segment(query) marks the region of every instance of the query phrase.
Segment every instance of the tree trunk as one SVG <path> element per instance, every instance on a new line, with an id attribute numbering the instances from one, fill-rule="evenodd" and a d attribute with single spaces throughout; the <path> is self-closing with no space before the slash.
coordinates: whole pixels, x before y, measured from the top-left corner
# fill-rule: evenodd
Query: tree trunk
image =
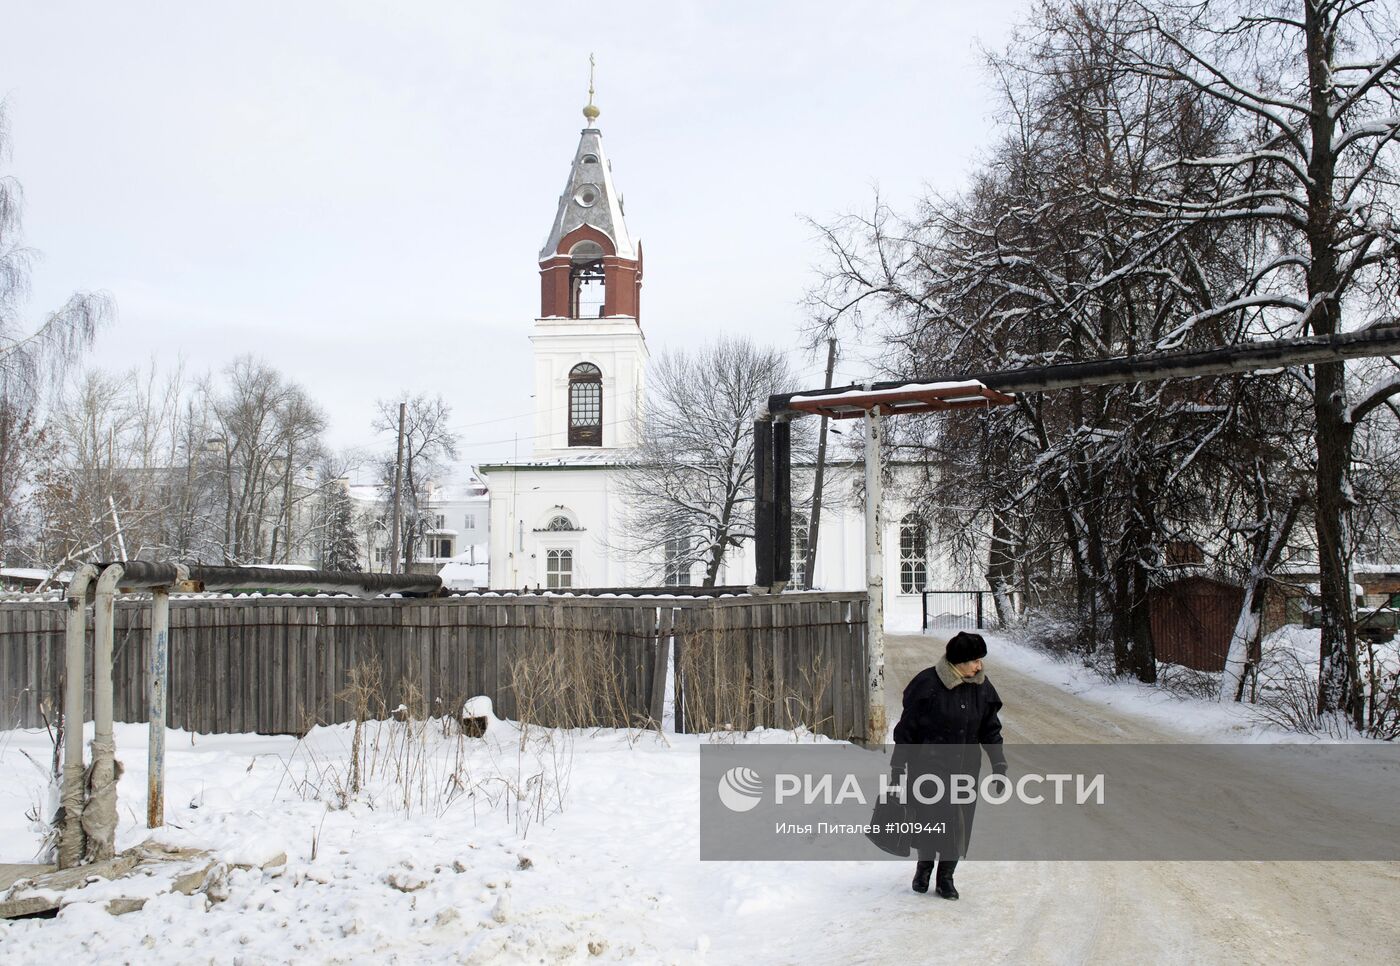
<path id="1" fill-rule="evenodd" d="M 1322 363 L 1314 366 L 1313 395 L 1317 456 L 1315 509 L 1319 563 L 1321 630 L 1318 703 L 1319 713 L 1346 712 L 1359 729 L 1364 723 L 1355 632 L 1353 583 L 1348 555 L 1351 496 L 1348 482 L 1353 440 L 1352 427 L 1348 418 L 1344 363 Z M 1310 259 L 1307 280 L 1313 333 L 1328 336 L 1341 330 L 1341 317 L 1338 227 L 1334 193 L 1337 160 L 1333 145 L 1337 122 L 1332 112 L 1334 38 L 1315 3 L 1303 4 L 1310 92 L 1309 117 L 1310 140 L 1307 235 Z"/>
<path id="2" fill-rule="evenodd" d="M 987 578 L 999 626 L 1006 627 L 1013 623 L 1016 615 L 1011 597 L 1015 576 L 1015 548 L 1012 541 L 1013 536 L 1003 511 L 993 511 Z"/>

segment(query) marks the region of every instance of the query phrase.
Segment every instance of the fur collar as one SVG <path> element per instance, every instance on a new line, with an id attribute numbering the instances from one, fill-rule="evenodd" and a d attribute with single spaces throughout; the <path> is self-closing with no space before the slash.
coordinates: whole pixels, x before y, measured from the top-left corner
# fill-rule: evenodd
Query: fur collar
<path id="1" fill-rule="evenodd" d="M 964 678 L 948 660 L 945 655 L 935 666 L 938 677 L 945 687 L 951 690 L 962 684 L 970 683 L 981 685 L 985 680 L 985 671 L 980 671 L 971 678 Z"/>

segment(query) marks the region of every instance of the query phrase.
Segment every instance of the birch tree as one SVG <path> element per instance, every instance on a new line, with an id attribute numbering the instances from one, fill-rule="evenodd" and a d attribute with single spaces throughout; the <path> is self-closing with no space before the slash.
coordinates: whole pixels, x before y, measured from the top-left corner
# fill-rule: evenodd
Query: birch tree
<path id="1" fill-rule="evenodd" d="M 14 178 L 0 175 L 0 563 L 7 560 L 20 534 L 20 512 L 41 445 L 41 401 L 52 380 L 91 343 L 99 326 L 114 315 L 113 301 L 103 292 L 74 293 L 63 306 L 46 314 L 37 323 L 26 316 L 33 252 L 22 244 L 22 188 Z M 0 164 L 8 160 L 11 145 L 4 103 L 0 101 Z"/>

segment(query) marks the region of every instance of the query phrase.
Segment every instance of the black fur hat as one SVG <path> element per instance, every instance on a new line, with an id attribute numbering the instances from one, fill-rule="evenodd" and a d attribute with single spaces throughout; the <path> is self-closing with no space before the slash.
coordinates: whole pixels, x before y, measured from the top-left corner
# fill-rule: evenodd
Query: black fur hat
<path id="1" fill-rule="evenodd" d="M 947 643 L 946 655 L 948 660 L 951 664 L 958 664 L 982 658 L 987 655 L 987 646 L 981 635 L 967 632 L 960 632 Z"/>

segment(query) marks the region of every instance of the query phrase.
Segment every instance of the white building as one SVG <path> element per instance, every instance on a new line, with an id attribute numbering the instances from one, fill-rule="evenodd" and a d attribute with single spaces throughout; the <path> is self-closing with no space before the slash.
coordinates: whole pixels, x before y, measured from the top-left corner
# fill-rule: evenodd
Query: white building
<path id="1" fill-rule="evenodd" d="M 412 565 L 413 572 L 441 574 L 448 589 L 467 589 L 487 586 L 489 554 L 489 497 L 485 483 L 475 476 L 458 472 L 449 475 L 444 482 L 429 484 L 425 514 L 428 524 Z M 353 485 L 348 488 L 359 512 L 362 566 L 369 572 L 389 572 L 391 530 L 387 524 L 387 489 L 380 485 Z"/>
<path id="2" fill-rule="evenodd" d="M 618 460 L 637 441 L 649 353 L 641 323 L 642 246 L 629 235 L 599 129 L 592 125 L 598 114 L 591 104 L 547 241 L 540 253 L 541 306 L 530 335 L 534 353 L 536 442 L 531 458 L 479 465 L 490 493 L 490 587 L 497 589 L 542 588 L 603 588 L 641 585 L 651 569 L 628 560 L 608 537 L 622 521 Z M 952 586 L 943 566 L 930 555 L 926 529 L 905 517 L 894 486 L 887 497 L 886 565 L 887 619 L 894 627 L 918 627 L 921 589 Z M 832 466 L 825 485 L 831 501 L 823 511 L 813 583 L 828 590 L 851 590 L 865 587 L 863 508 L 852 498 L 861 467 Z M 747 585 L 754 579 L 752 546 L 726 558 L 719 583 Z M 806 533 L 802 518 L 794 519 L 794 540 Z"/>

